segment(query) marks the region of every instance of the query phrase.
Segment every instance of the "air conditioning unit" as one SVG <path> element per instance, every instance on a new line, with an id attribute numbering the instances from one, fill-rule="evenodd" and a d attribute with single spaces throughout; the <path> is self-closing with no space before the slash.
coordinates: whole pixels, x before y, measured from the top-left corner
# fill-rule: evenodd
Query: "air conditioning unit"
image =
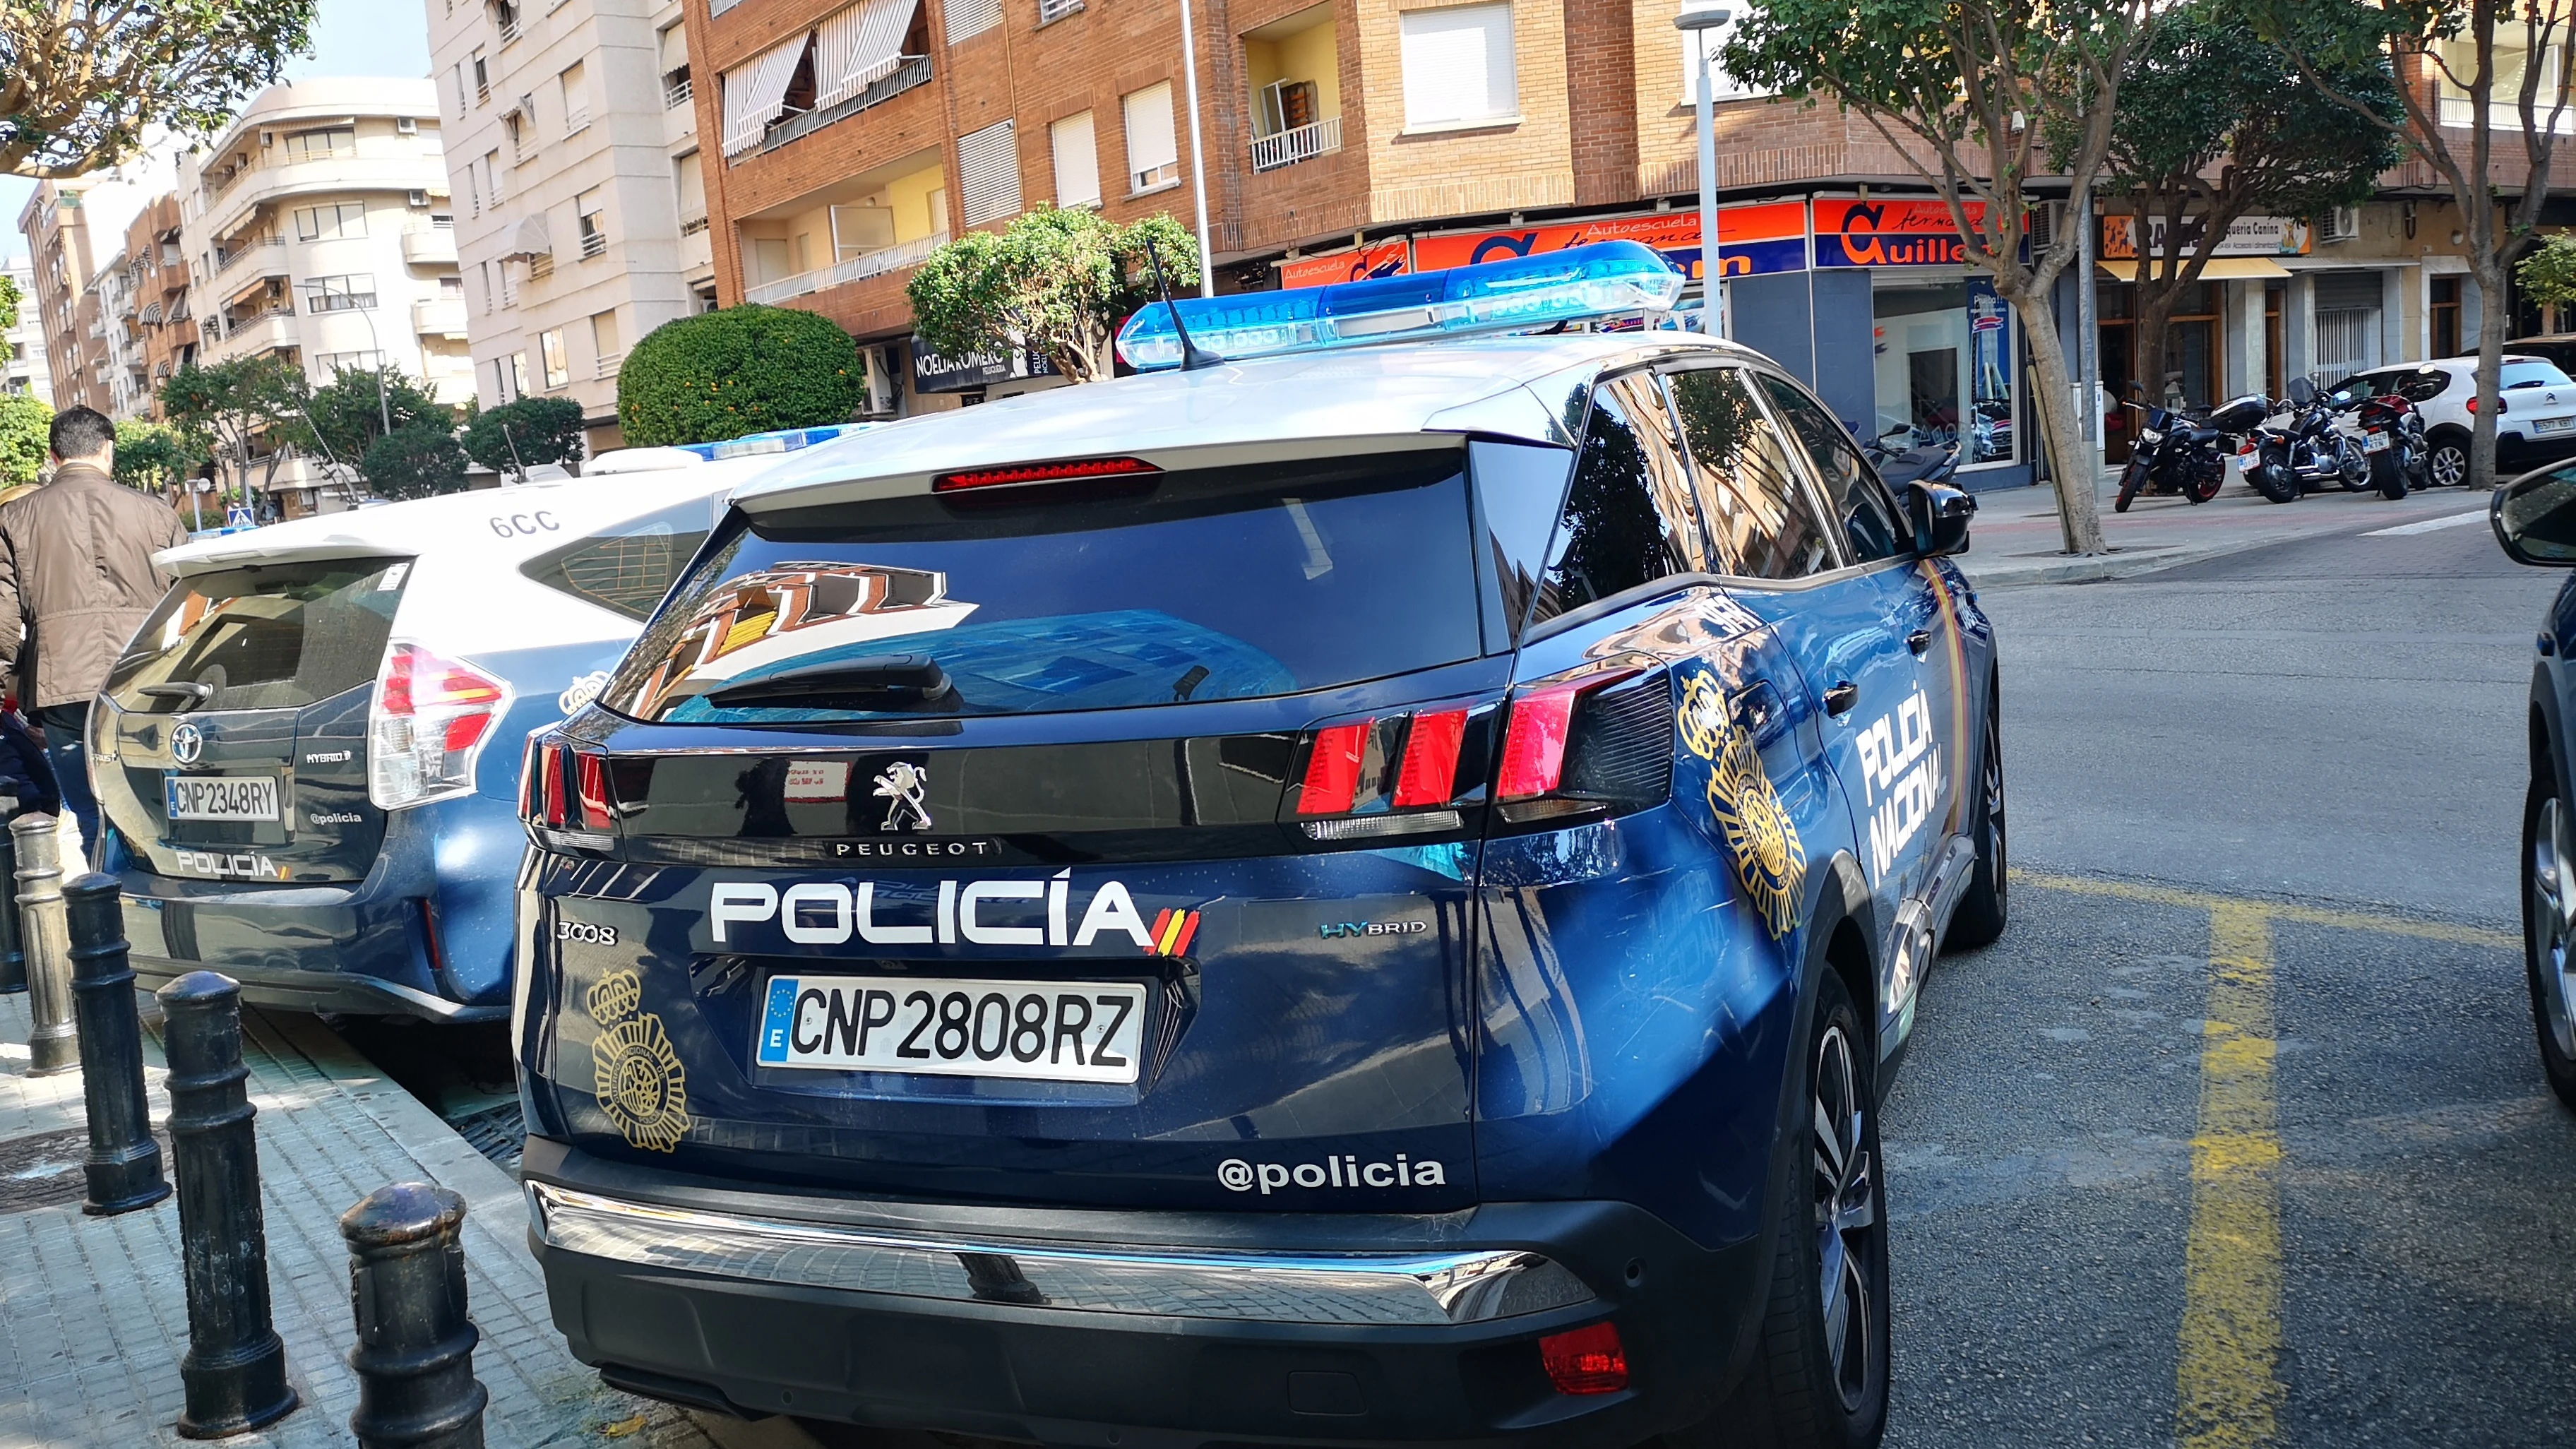
<path id="1" fill-rule="evenodd" d="M 404 135 L 415 135 L 418 131 L 418 122 L 416 118 L 406 116 L 397 118 L 396 123 L 397 133 Z"/>
<path id="2" fill-rule="evenodd" d="M 2045 251 L 2053 242 L 2056 229 L 2060 225 L 2066 203 L 2059 201 L 2047 201 L 2032 209 L 2027 228 L 2027 242 L 2034 253 Z"/>
<path id="3" fill-rule="evenodd" d="M 422 209 L 430 206 L 430 195 L 426 190 L 414 189 L 407 192 L 407 203 L 409 207 L 416 209 Z"/>
<path id="4" fill-rule="evenodd" d="M 2357 239 L 2360 231 L 2360 208 L 2356 206 L 2334 207 L 2322 220 L 2318 239 L 2323 242 L 2343 242 Z"/>

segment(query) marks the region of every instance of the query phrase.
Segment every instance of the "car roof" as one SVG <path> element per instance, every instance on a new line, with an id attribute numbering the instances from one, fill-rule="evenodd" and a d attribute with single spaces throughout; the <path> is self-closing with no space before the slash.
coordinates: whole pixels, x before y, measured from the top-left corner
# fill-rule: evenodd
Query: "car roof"
<path id="1" fill-rule="evenodd" d="M 1318 443 L 1340 452 L 1365 439 L 1416 447 L 1468 432 L 1560 444 L 1571 443 L 1570 392 L 1607 367 L 1661 356 L 1703 354 L 1757 363 L 1759 353 L 1687 332 L 1656 331 L 1552 336 L 1503 336 L 1364 346 L 1244 360 L 1192 371 L 1169 370 L 1025 394 L 965 409 L 922 416 L 806 450 L 735 492 L 734 503 L 751 511 L 921 490 L 933 472 L 1092 456 L 1138 456 L 1169 467 L 1220 462 L 1230 450 L 1287 456 Z"/>
<path id="2" fill-rule="evenodd" d="M 247 564 L 376 555 L 418 556 L 442 548 L 467 547 L 486 562 L 514 563 L 561 546 L 591 530 L 699 497 L 716 496 L 777 464 L 771 455 L 654 470 L 469 491 L 313 516 L 193 542 L 159 553 L 156 563 L 181 577 Z"/>
<path id="3" fill-rule="evenodd" d="M 2456 374 L 2473 372 L 2479 359 L 2471 357 L 2437 359 L 2420 363 L 2402 363 L 2389 368 L 2363 369 L 2366 372 L 2415 370 L 2429 372 L 2437 371 Z M 2551 359 L 2538 356 L 2507 353 L 2500 358 L 2500 363 L 2550 363 Z"/>

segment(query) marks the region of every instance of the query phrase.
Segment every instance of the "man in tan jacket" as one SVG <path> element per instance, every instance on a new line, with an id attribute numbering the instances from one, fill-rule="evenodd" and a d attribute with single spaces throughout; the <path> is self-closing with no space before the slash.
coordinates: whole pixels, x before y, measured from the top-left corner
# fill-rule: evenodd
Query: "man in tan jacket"
<path id="1" fill-rule="evenodd" d="M 98 863 L 98 811 L 87 768 L 87 720 L 91 703 L 126 644 L 172 582 L 151 560 L 155 553 L 188 541 L 177 515 L 154 498 L 112 481 L 114 424 L 98 411 L 76 405 L 53 418 L 49 442 L 56 469 L 51 482 L 0 504 L 0 660 L 18 677 L 22 706 L 42 731 L 66 806 L 78 820 L 86 860 Z"/>

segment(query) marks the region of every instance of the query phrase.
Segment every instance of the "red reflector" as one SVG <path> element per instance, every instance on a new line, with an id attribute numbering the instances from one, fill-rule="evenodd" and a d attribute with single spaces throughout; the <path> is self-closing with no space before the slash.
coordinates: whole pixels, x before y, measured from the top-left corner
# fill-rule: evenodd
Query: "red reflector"
<path id="1" fill-rule="evenodd" d="M 1317 733 L 1301 787 L 1297 813 L 1304 815 L 1346 814 L 1353 808 L 1367 736 L 1375 721 L 1368 721 L 1325 728 Z"/>
<path id="2" fill-rule="evenodd" d="M 563 827 L 567 822 L 567 804 L 564 790 L 562 766 L 562 750 L 560 746 L 549 744 L 540 747 L 538 758 L 540 785 L 541 823 L 554 827 Z"/>
<path id="3" fill-rule="evenodd" d="M 946 473 L 933 478 L 933 492 L 944 492 L 991 486 L 1097 477 L 1159 473 L 1159 467 L 1130 456 L 1038 463 Z"/>
<path id="4" fill-rule="evenodd" d="M 1497 799 L 1505 800 L 1529 798 L 1554 792 L 1560 783 L 1571 714 L 1579 693 L 1601 680 L 1594 678 L 1545 686 L 1518 695 L 1513 701 L 1497 783 Z"/>
<path id="5" fill-rule="evenodd" d="M 1628 1365 L 1621 1339 L 1613 1323 L 1604 1322 L 1540 1338 L 1539 1343 L 1543 1365 L 1556 1391 L 1572 1396 L 1622 1392 L 1628 1385 Z"/>
<path id="6" fill-rule="evenodd" d="M 1468 712 L 1462 709 L 1414 716 L 1392 804 L 1397 809 L 1445 804 L 1455 793 L 1455 774 Z"/>
<path id="7" fill-rule="evenodd" d="M 539 749 L 533 734 L 524 745 L 518 794 L 518 813 L 523 822 L 534 823 L 537 798 L 537 764 Z"/>
<path id="8" fill-rule="evenodd" d="M 611 824 L 604 756 L 588 753 L 576 753 L 577 793 L 583 829 L 594 831 L 607 831 Z"/>

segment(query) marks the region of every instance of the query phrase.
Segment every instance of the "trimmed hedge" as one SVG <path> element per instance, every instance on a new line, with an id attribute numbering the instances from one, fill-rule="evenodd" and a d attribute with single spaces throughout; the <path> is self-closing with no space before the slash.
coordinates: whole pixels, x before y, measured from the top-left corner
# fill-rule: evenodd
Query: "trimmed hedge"
<path id="1" fill-rule="evenodd" d="M 746 305 L 672 320 L 648 333 L 626 356 L 618 378 L 619 417 L 625 441 L 633 447 L 722 441 L 754 432 L 846 422 L 865 399 L 865 371 L 855 341 L 837 325 L 815 313 L 757 305 Z"/>

